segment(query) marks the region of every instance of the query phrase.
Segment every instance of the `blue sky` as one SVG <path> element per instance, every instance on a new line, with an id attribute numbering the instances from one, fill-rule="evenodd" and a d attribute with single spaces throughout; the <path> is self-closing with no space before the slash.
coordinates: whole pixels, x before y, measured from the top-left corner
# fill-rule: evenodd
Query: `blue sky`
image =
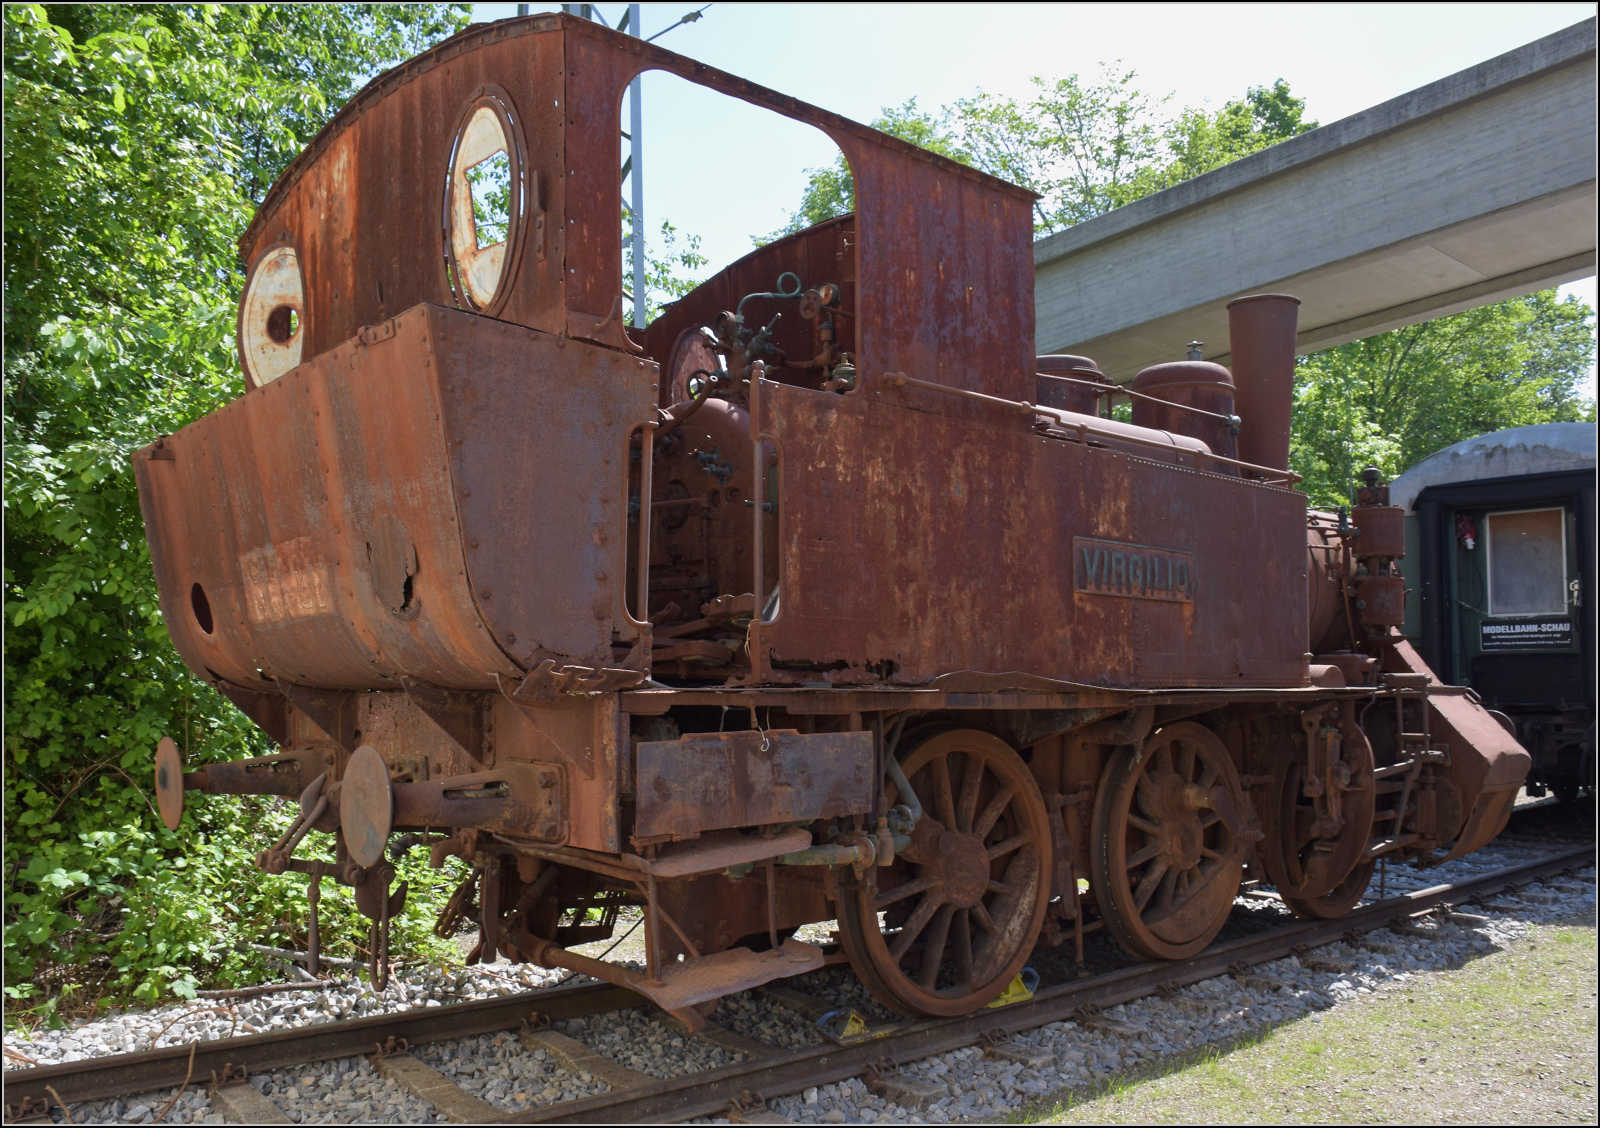
<path id="1" fill-rule="evenodd" d="M 695 24 L 677 27 L 657 41 L 660 45 L 858 120 L 869 121 L 884 108 L 914 98 L 929 111 L 978 91 L 1023 95 L 1032 75 L 1095 74 L 1101 62 L 1125 64 L 1150 93 L 1173 95 L 1167 109 L 1219 105 L 1282 76 L 1308 103 L 1308 114 L 1324 125 L 1588 18 L 1595 10 L 1590 4 L 1116 5 L 813 5 L 717 3 Z M 748 252 L 751 236 L 780 227 L 799 200 L 808 168 L 830 163 L 838 151 L 821 133 L 657 72 L 644 76 L 646 229 L 666 218 L 699 237 L 711 261 L 707 273 Z M 644 3 L 641 22 L 651 36 L 700 5 Z M 515 15 L 515 4 L 475 4 L 474 19 L 483 22 Z M 1593 277 L 1562 288 L 1596 304 Z M 613 27 L 627 6 L 606 2 L 598 8 Z M 532 11 L 559 10 L 560 4 L 531 4 Z"/>

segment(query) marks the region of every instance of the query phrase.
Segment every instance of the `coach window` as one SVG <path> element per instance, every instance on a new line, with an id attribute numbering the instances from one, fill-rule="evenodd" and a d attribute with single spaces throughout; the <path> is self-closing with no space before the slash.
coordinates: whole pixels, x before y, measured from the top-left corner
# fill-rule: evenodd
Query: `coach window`
<path id="1" fill-rule="evenodd" d="M 1564 509 L 1554 508 L 1489 514 L 1487 518 L 1490 584 L 1490 613 L 1496 615 L 1533 615 L 1565 612 L 1566 606 L 1566 566 Z"/>

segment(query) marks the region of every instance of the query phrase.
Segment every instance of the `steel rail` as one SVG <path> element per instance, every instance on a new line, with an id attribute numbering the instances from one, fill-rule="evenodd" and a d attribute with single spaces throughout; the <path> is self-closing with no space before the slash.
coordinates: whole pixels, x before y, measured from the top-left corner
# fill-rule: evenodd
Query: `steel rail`
<path id="1" fill-rule="evenodd" d="M 1288 955 L 1300 946 L 1315 947 L 1448 903 L 1478 897 L 1574 867 L 1594 857 L 1595 846 L 1589 845 L 1525 865 L 1498 870 L 1459 883 L 1436 886 L 1366 906 L 1334 920 L 1302 922 L 1214 947 L 1186 961 L 1143 964 L 1083 981 L 1042 989 L 1031 1001 L 958 1018 L 916 1021 L 893 1036 L 848 1046 L 818 1045 L 644 1086 L 546 1107 L 507 1117 L 506 1123 L 596 1123 L 677 1122 L 695 1117 L 726 1114 L 732 1102 L 751 1092 L 773 1097 L 857 1076 L 887 1057 L 906 1062 L 973 1045 L 987 1035 L 1015 1033 L 1072 1017 L 1087 1005 L 1108 1007 L 1221 975 L 1243 963 L 1255 965 Z"/>
<path id="2" fill-rule="evenodd" d="M 9 1122 L 13 1109 L 38 1107 L 52 1098 L 47 1087 L 53 1087 L 64 1101 L 73 1102 L 128 1095 L 181 1085 L 189 1073 L 191 1046 L 194 1051 L 191 1085 L 201 1085 L 228 1069 L 255 1072 L 369 1053 L 392 1037 L 415 1045 L 515 1028 L 536 1014 L 554 1019 L 576 1017 L 610 1010 L 645 1006 L 646 1000 L 633 992 L 608 984 L 585 984 L 376 1016 L 319 1023 L 284 1031 L 186 1043 L 138 1052 L 3 1072 L 6 1118 Z"/>
<path id="3" fill-rule="evenodd" d="M 1142 964 L 1086 980 L 1043 989 L 1029 1002 L 954 1019 L 915 1021 L 890 1037 L 849 1046 L 812 1046 L 670 1080 L 507 1116 L 508 1123 L 602 1123 L 668 1121 L 721 1113 L 748 1090 L 774 1097 L 858 1075 L 890 1054 L 907 1061 L 971 1045 L 998 1031 L 1010 1034 L 1067 1018 L 1087 1004 L 1109 1006 L 1222 974 L 1242 963 L 1257 964 L 1282 957 L 1301 945 L 1315 947 L 1446 903 L 1472 899 L 1579 865 L 1593 858 L 1596 846 L 1588 845 L 1548 858 L 1375 903 L 1335 920 L 1297 923 L 1212 948 L 1184 962 Z M 368 1053 L 391 1037 L 417 1045 L 515 1028 L 536 1016 L 556 1020 L 648 1005 L 638 994 L 609 984 L 590 984 L 306 1026 L 285 1031 L 181 1044 L 145 1051 L 4 1072 L 6 1119 L 16 1110 L 54 1104 L 51 1088 L 67 1103 L 123 1096 L 181 1085 L 187 1075 L 194 1085 L 239 1069 L 251 1073 Z"/>

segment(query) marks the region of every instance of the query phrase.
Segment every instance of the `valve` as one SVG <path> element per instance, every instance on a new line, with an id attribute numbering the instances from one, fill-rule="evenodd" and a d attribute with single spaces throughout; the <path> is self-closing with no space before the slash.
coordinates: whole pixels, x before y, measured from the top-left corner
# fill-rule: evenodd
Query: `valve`
<path id="1" fill-rule="evenodd" d="M 774 314 L 773 319 L 749 340 L 744 350 L 744 356 L 747 361 L 754 361 L 762 357 L 775 355 L 777 350 L 772 341 L 774 330 L 783 315 L 779 312 Z"/>
<path id="2" fill-rule="evenodd" d="M 823 383 L 823 389 L 828 391 L 843 392 L 852 390 L 856 387 L 857 371 L 850 358 L 849 353 L 843 353 L 839 364 L 832 370 L 831 378 Z"/>

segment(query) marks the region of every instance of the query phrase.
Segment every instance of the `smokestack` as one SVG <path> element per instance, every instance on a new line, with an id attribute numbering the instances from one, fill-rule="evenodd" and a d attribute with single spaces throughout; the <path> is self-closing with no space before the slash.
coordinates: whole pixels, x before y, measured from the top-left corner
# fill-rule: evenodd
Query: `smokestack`
<path id="1" fill-rule="evenodd" d="M 1280 470 L 1288 470 L 1294 377 L 1298 298 L 1281 294 L 1244 296 L 1229 303 L 1231 366 L 1234 380 L 1236 411 L 1241 420 L 1238 447 L 1240 460 Z"/>

